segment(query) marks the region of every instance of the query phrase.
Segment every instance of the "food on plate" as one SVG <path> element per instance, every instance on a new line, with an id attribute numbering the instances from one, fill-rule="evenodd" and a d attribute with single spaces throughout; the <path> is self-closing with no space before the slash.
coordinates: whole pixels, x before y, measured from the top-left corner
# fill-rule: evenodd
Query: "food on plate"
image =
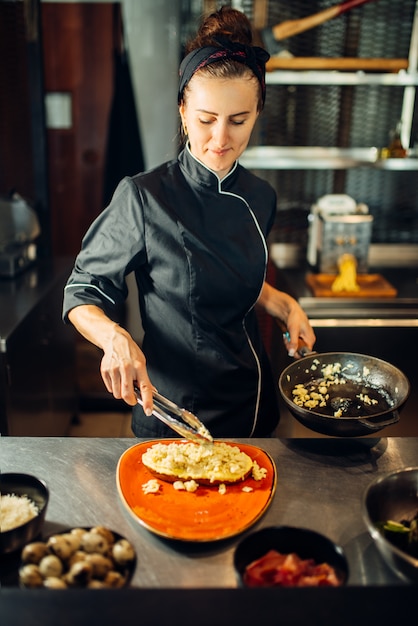
<path id="1" fill-rule="evenodd" d="M 364 379 L 370 373 L 367 367 L 363 367 L 362 373 L 358 372 L 355 376 L 351 371 L 354 365 L 349 364 L 343 368 L 341 363 L 337 362 L 325 365 L 320 369 L 322 377 L 303 383 L 296 384 L 292 391 L 293 402 L 300 407 L 336 417 L 350 416 L 355 417 L 369 413 L 380 404 L 385 403 L 385 410 L 389 404 L 388 399 L 384 397 L 384 390 L 365 385 Z M 316 371 L 320 365 L 319 359 L 314 359 L 311 366 L 311 371 Z"/>
<path id="2" fill-rule="evenodd" d="M 295 553 L 283 554 L 275 550 L 270 550 L 265 555 L 249 564 L 245 569 L 243 579 L 246 586 L 253 587 L 265 587 L 270 586 L 292 587 L 325 586 L 340 586 L 341 582 L 337 575 L 335 569 L 326 563 L 317 564 L 313 559 L 302 559 Z"/>
<path id="3" fill-rule="evenodd" d="M 226 444 L 222 442 L 216 443 L 212 446 L 202 445 L 189 442 L 185 443 L 172 442 L 168 444 L 157 443 L 148 448 L 142 456 L 142 461 L 145 467 L 156 477 L 168 482 L 185 481 L 193 480 L 200 484 L 210 485 L 231 484 L 245 480 L 252 472 L 254 465 L 250 456 L 240 450 L 238 446 Z M 257 466 L 259 475 L 264 475 L 261 468 Z"/>
<path id="4" fill-rule="evenodd" d="M 39 510 L 35 503 L 26 495 L 7 494 L 1 495 L 0 514 L 0 526 L 1 532 L 5 532 L 21 526 L 37 516 L 39 512 Z"/>
<path id="5" fill-rule="evenodd" d="M 30 588 L 41 587 L 53 589 L 59 589 L 77 587 L 100 588 L 118 588 L 126 585 L 130 577 L 135 561 L 135 550 L 128 540 L 115 535 L 111 530 L 101 525 L 90 529 L 76 528 L 64 533 L 54 535 L 44 542 L 40 541 L 29 544 L 24 547 L 21 554 L 22 564 L 19 571 L 19 581 L 21 586 Z"/>
<path id="6" fill-rule="evenodd" d="M 192 493 L 196 491 L 198 489 L 199 485 L 196 481 L 192 479 L 193 480 L 183 481 L 177 480 L 173 482 L 173 488 L 178 491 L 186 491 Z"/>
<path id="7" fill-rule="evenodd" d="M 259 474 L 263 473 L 264 479 L 256 481 L 251 474 L 246 480 L 226 485 L 226 495 L 219 494 L 219 485 L 203 485 L 200 480 L 195 481 L 199 486 L 196 492 L 188 492 L 184 489 L 177 490 L 173 484 L 178 481 L 184 484 L 187 480 L 176 478 L 175 482 L 157 479 L 160 487 L 158 494 L 143 494 L 142 485 L 155 478 L 141 460 L 143 456 L 154 444 L 160 443 L 166 446 L 174 441 L 179 447 L 187 444 L 187 440 L 179 438 L 141 441 L 126 449 L 119 460 L 116 474 L 117 486 L 122 503 L 134 521 L 153 533 L 165 538 L 189 542 L 217 542 L 238 535 L 252 526 L 265 512 L 271 504 L 276 489 L 277 479 L 276 465 L 270 455 L 262 449 L 249 443 L 228 441 L 233 446 L 239 446 L 240 451 L 246 453 L 253 461 L 257 461 Z M 252 488 L 251 493 L 244 493 L 246 485 Z M 212 445 L 215 447 L 221 442 L 217 441 Z"/>
<path id="8" fill-rule="evenodd" d="M 157 493 L 160 491 L 160 484 L 156 478 L 148 480 L 145 484 L 144 482 L 142 485 L 142 489 L 144 493 L 144 494 Z"/>
<path id="9" fill-rule="evenodd" d="M 405 519 L 400 521 L 388 520 L 377 525 L 386 538 L 394 545 L 414 558 L 418 559 L 418 509 L 413 518 L 409 520 Z"/>

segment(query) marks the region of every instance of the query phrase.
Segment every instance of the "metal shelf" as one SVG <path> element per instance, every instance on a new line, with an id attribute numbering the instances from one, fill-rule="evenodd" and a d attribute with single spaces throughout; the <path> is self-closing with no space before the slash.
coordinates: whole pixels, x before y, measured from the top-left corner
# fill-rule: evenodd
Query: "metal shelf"
<path id="1" fill-rule="evenodd" d="M 240 158 L 240 164 L 249 169 L 298 170 L 346 169 L 362 167 L 370 167 L 378 169 L 402 171 L 418 171 L 418 157 L 412 155 L 405 158 L 391 158 L 383 159 L 379 157 L 379 148 L 347 148 L 349 149 L 318 147 L 287 147 L 265 146 L 254 146 L 247 149 Z"/>
<path id="2" fill-rule="evenodd" d="M 266 73 L 266 84 L 275 85 L 316 85 L 320 86 L 343 85 L 373 85 L 405 87 L 412 86 L 418 86 L 418 72 L 410 72 L 402 70 L 397 73 L 371 73 L 362 71 L 350 72 L 323 70 L 296 71 L 288 70 L 281 70 Z"/>

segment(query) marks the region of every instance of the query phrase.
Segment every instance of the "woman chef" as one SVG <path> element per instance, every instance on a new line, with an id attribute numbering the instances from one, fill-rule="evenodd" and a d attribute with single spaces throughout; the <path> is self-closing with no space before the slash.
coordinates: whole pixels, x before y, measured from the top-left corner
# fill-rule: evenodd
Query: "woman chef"
<path id="1" fill-rule="evenodd" d="M 264 103 L 266 50 L 251 45 L 251 26 L 244 13 L 224 7 L 204 20 L 180 67 L 178 103 L 186 143 L 178 158 L 147 172 L 121 180 L 111 202 L 89 228 L 64 293 L 64 319 L 72 323 L 82 335 L 102 350 L 101 374 L 109 393 L 133 406 L 132 430 L 139 437 L 166 437 L 174 434 L 151 415 L 154 389 L 197 415 L 215 438 L 269 436 L 279 421 L 276 388 L 262 343 L 255 312 L 256 304 L 274 317 L 285 322 L 290 333 L 289 354 L 296 354 L 299 336 L 311 349 L 316 338 L 305 314 L 294 299 L 265 282 L 268 253 L 266 239 L 275 219 L 276 197 L 271 187 L 238 164 Z M 112 320 L 127 296 L 126 275 L 135 273 L 144 338 L 140 348 L 125 329 Z M 140 390 L 144 408 L 137 404 L 134 381 Z"/>

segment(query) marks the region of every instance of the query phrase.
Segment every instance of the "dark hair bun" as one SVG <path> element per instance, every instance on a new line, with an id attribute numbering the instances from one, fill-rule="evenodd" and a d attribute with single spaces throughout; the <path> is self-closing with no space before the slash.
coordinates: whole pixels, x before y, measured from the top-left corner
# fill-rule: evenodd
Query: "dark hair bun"
<path id="1" fill-rule="evenodd" d="M 197 48 L 208 46 L 220 46 L 216 38 L 221 37 L 226 38 L 233 42 L 249 45 L 252 45 L 252 28 L 249 20 L 244 13 L 232 8 L 224 6 L 218 11 L 207 16 L 202 22 L 195 38 L 189 42 L 186 49 L 186 54 Z"/>

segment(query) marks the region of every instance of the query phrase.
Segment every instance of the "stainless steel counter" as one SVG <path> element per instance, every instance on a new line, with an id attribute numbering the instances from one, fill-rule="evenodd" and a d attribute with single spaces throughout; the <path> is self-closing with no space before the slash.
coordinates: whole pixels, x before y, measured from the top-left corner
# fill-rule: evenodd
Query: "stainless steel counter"
<path id="1" fill-rule="evenodd" d="M 10 438 L 1 439 L 2 472 L 18 471 L 31 473 L 46 481 L 50 490 L 50 501 L 46 518 L 45 534 L 70 526 L 103 524 L 121 533 L 134 543 L 138 556 L 138 563 L 132 586 L 144 588 L 235 588 L 237 584 L 232 563 L 234 547 L 239 539 L 203 544 L 182 543 L 159 538 L 141 526 L 125 511 L 116 489 L 116 467 L 121 454 L 134 443 L 132 439 L 72 438 Z M 331 440 L 311 439 L 287 440 L 271 439 L 241 440 L 261 447 L 271 455 L 277 465 L 278 483 L 273 502 L 258 526 L 284 524 L 305 526 L 324 533 L 343 546 L 348 556 L 350 571 L 349 585 L 402 585 L 406 584 L 386 567 L 370 539 L 361 515 L 361 502 L 364 489 L 376 476 L 400 467 L 418 464 L 418 438 L 389 438 L 377 440 Z"/>
<path id="2" fill-rule="evenodd" d="M 50 489 L 50 501 L 46 518 L 45 534 L 68 526 L 104 524 L 120 532 L 132 541 L 139 556 L 132 588 L 117 590 L 22 590 L 12 586 L 3 586 L 1 591 L 0 622 L 8 626 L 88 626 L 92 625 L 157 626 L 168 623 L 172 626 L 213 626 L 281 624 L 303 626 L 310 623 L 325 626 L 351 626 L 413 624 L 416 620 L 416 586 L 408 584 L 389 571 L 372 544 L 362 520 L 360 506 L 364 489 L 376 476 L 400 467 L 416 464 L 418 460 L 418 438 L 392 438 L 368 441 L 306 439 L 292 440 L 241 440 L 260 446 L 274 458 L 278 472 L 277 490 L 270 508 L 259 522 L 258 527 L 276 524 L 297 524 L 321 531 L 342 544 L 348 557 L 351 573 L 348 586 L 343 588 L 267 589 L 238 589 L 233 568 L 233 550 L 239 538 L 212 544 L 186 544 L 164 540 L 154 536 L 128 516 L 118 497 L 115 479 L 117 462 L 123 452 L 134 443 L 132 439 L 12 438 L 1 439 L 2 471 L 30 472 L 46 480 Z M 1 566 L 3 571 L 7 564 L 3 558 Z"/>

